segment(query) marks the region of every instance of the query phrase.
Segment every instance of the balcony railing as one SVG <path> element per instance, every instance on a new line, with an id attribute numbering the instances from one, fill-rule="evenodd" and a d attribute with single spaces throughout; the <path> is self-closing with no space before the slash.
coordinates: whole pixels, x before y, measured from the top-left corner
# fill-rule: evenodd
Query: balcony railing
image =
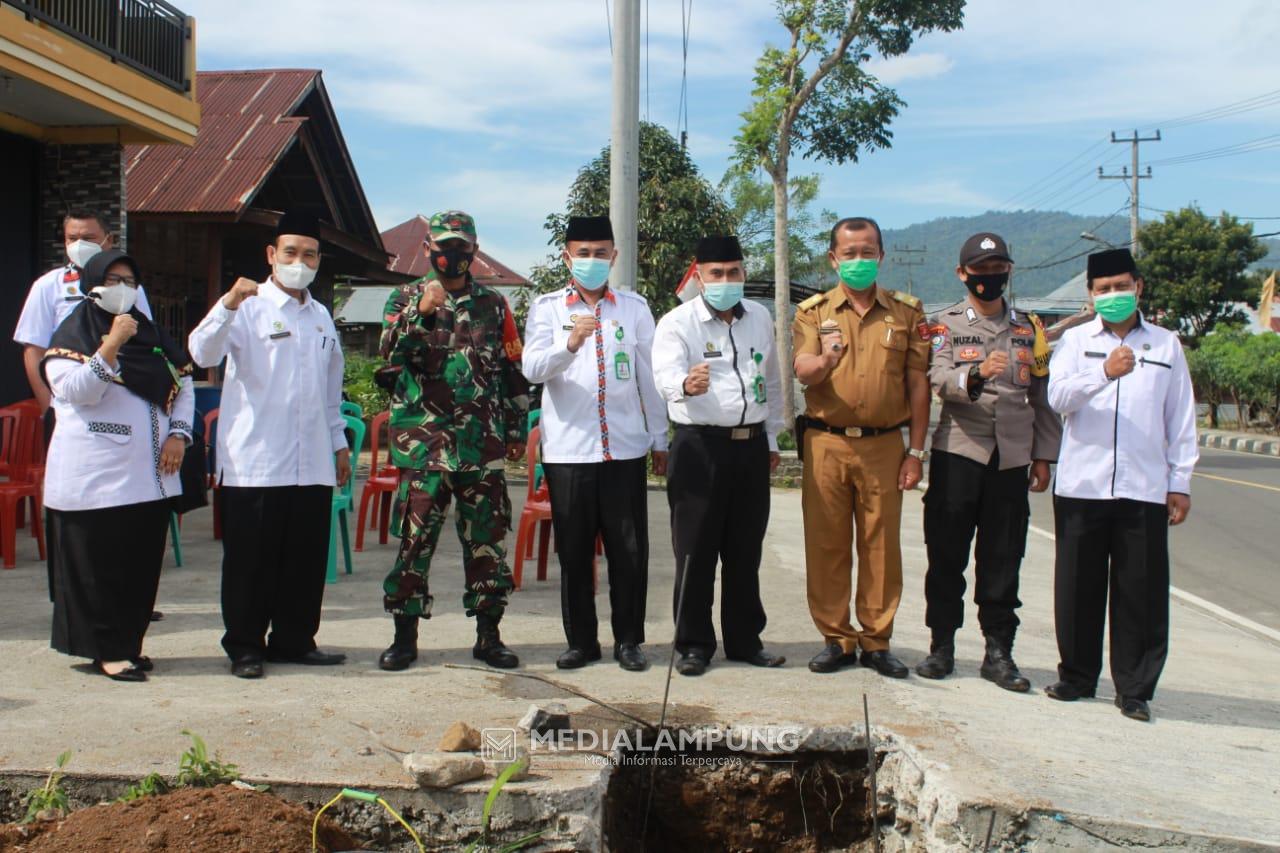
<path id="1" fill-rule="evenodd" d="M 106 54 L 115 62 L 126 65 L 181 93 L 190 92 L 192 71 L 187 66 L 188 42 L 191 36 L 187 15 L 163 0 L 0 0 L 0 4 L 14 7 L 22 11 L 28 19 L 40 21 Z"/>

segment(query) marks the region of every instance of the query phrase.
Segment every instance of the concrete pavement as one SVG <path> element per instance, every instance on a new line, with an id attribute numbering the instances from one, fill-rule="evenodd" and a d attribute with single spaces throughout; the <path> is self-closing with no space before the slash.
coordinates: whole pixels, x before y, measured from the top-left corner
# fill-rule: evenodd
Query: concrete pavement
<path id="1" fill-rule="evenodd" d="M 869 695 L 873 725 L 896 738 L 906 771 L 881 784 L 920 821 L 990 807 L 1000 814 L 995 837 L 1041 851 L 1122 841 L 1162 849 L 1253 849 L 1279 840 L 1280 692 L 1280 646 L 1174 602 L 1170 661 L 1153 704 L 1155 722 L 1143 725 L 1120 717 L 1105 676 L 1098 700 L 1061 705 L 1042 696 L 1057 661 L 1052 626 L 1052 542 L 1030 536 L 1022 577 L 1023 621 L 1016 657 L 1036 686 L 1030 695 L 1007 694 L 977 677 L 982 643 L 972 614 L 958 641 L 958 673 L 944 682 L 888 681 L 860 668 L 819 677 L 804 667 L 820 646 L 806 607 L 799 493 L 776 490 L 762 575 L 769 622 L 765 643 L 790 659 L 783 670 L 762 671 L 722 660 L 699 680 L 676 676 L 670 692 L 676 722 L 860 727 L 862 693 Z M 423 625 L 421 661 L 406 673 L 380 673 L 374 661 L 390 637 L 390 620 L 381 613 L 379 583 L 392 558 L 394 547 L 369 544 L 354 573 L 328 588 L 320 643 L 351 656 L 347 666 L 323 669 L 271 665 L 261 682 L 232 679 L 219 647 L 218 544 L 211 540 L 206 509 L 189 517 L 183 527 L 187 567 L 165 569 L 158 605 L 169 617 L 154 626 L 145 649 L 158 663 L 148 685 L 117 684 L 48 649 L 49 613 L 44 569 L 20 531 L 18 570 L 0 572 L 0 650 L 6 675 L 0 685 L 0 777 L 42 771 L 62 749 L 74 748 L 70 773 L 137 778 L 151 771 L 173 773 L 189 727 L 250 778 L 276 780 L 278 789 L 314 799 L 319 785 L 372 787 L 394 792 L 410 785 L 395 752 L 431 748 L 456 718 L 481 726 L 512 726 L 533 700 L 554 699 L 597 718 L 597 708 L 552 686 L 504 673 L 446 669 L 445 663 L 471 664 L 472 625 L 461 613 L 460 551 L 447 524 L 433 577 L 437 616 Z M 624 673 L 609 662 L 567 674 L 553 668 L 563 644 L 555 561 L 548 583 L 535 582 L 532 564 L 503 624 L 504 636 L 521 655 L 523 670 L 550 676 L 655 722 L 659 714 L 671 631 L 673 566 L 663 493 L 650 493 L 652 555 L 647 648 L 655 666 L 643 674 Z M 601 794 L 600 773 L 551 765 L 536 765 L 533 779 L 512 785 L 499 811 L 557 814 Z M 913 666 L 928 650 L 922 599 L 924 563 L 919 499 L 909 495 L 903 527 L 906 585 L 894 649 Z M 460 792 L 427 796 L 401 789 L 394 797 L 444 821 L 488 783 L 472 783 Z M 936 832 L 930 850 L 981 846 L 982 826 Z M 600 615 L 607 627 L 607 579 L 601 575 Z M 1037 506 L 1032 524 L 1049 527 L 1051 518 Z"/>

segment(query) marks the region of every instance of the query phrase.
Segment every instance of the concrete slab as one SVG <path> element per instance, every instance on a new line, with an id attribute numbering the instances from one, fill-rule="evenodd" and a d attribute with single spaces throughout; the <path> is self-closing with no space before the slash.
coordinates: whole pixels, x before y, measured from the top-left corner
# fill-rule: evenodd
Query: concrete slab
<path id="1" fill-rule="evenodd" d="M 700 679 L 675 676 L 670 695 L 676 722 L 861 727 L 861 694 L 868 694 L 873 725 L 895 735 L 934 792 L 951 803 L 996 804 L 1006 813 L 1057 814 L 1098 827 L 1148 827 L 1161 838 L 1200 836 L 1271 844 L 1280 838 L 1280 682 L 1280 647 L 1174 602 L 1170 661 L 1153 705 L 1155 722 L 1143 725 L 1124 719 L 1112 705 L 1111 684 L 1104 679 L 1099 699 L 1067 705 L 1048 700 L 1040 690 L 1055 677 L 1056 649 L 1052 628 L 1052 543 L 1034 534 L 1028 543 L 1022 578 L 1023 623 L 1016 656 L 1036 688 L 1028 695 L 1011 695 L 978 678 L 982 642 L 972 612 L 958 643 L 958 673 L 944 682 L 888 681 L 860 668 L 819 677 L 804 666 L 820 645 L 806 608 L 799 493 L 776 490 L 762 573 L 770 649 L 788 655 L 788 666 L 768 672 L 720 660 Z M 117 684 L 48 649 L 49 614 L 44 567 L 20 530 L 18 569 L 0 572 L 0 776 L 42 771 L 62 749 L 74 749 L 71 773 L 136 778 L 152 771 L 173 773 L 189 727 L 251 778 L 315 786 L 408 787 L 399 753 L 432 748 L 455 719 L 480 727 L 514 725 L 532 701 L 554 698 L 606 728 L 619 725 L 612 715 L 549 685 L 512 674 L 447 668 L 445 664 L 471 664 L 472 624 L 462 616 L 460 550 L 447 525 L 432 578 L 437 615 L 422 627 L 420 662 L 406 673 L 381 673 L 374 662 L 390 637 L 390 620 L 381 613 L 380 582 L 395 553 L 371 537 L 352 574 L 327 588 L 321 647 L 349 654 L 349 664 L 335 669 L 269 665 L 267 678 L 253 683 L 231 678 L 219 645 L 219 544 L 212 540 L 207 509 L 184 520 L 185 568 L 166 567 L 158 605 L 168 617 L 153 626 L 145 649 L 158 663 L 148 685 Z M 523 671 L 549 676 L 653 721 L 659 716 L 671 631 L 673 564 L 664 494 L 651 492 L 652 555 L 647 648 L 655 666 L 643 674 L 625 673 L 608 661 L 570 674 L 553 668 L 563 644 L 555 559 L 548 582 L 537 582 L 532 561 L 504 622 L 504 639 L 521 654 Z M 928 651 L 923 616 L 923 554 L 920 501 L 911 497 L 904 521 L 906 587 L 894 649 L 911 666 Z M 542 762 L 532 779 L 514 786 L 598 798 L 601 774 L 580 762 Z M 602 561 L 600 613 L 607 643 L 607 579 Z M 1032 523 L 1052 529 L 1050 518 L 1034 518 Z M 512 486 L 517 507 L 524 487 Z"/>

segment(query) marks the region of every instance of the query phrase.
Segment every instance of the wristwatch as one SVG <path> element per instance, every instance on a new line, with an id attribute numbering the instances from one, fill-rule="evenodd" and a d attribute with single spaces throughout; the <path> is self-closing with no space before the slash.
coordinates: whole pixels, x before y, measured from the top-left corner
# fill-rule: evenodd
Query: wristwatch
<path id="1" fill-rule="evenodd" d="M 927 460 L 929 453 L 927 450 L 908 449 L 908 455 L 917 459 L 923 463 L 923 462 Z"/>

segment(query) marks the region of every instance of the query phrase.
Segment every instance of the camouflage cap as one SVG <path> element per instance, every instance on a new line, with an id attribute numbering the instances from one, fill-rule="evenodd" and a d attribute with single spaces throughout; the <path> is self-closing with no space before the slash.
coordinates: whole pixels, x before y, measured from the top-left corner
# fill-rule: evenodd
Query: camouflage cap
<path id="1" fill-rule="evenodd" d="M 450 239 L 462 239 L 470 245 L 475 245 L 477 241 L 477 234 L 474 219 L 467 213 L 456 210 L 452 210 L 435 214 L 430 221 L 429 230 L 431 238 L 437 242 Z"/>

